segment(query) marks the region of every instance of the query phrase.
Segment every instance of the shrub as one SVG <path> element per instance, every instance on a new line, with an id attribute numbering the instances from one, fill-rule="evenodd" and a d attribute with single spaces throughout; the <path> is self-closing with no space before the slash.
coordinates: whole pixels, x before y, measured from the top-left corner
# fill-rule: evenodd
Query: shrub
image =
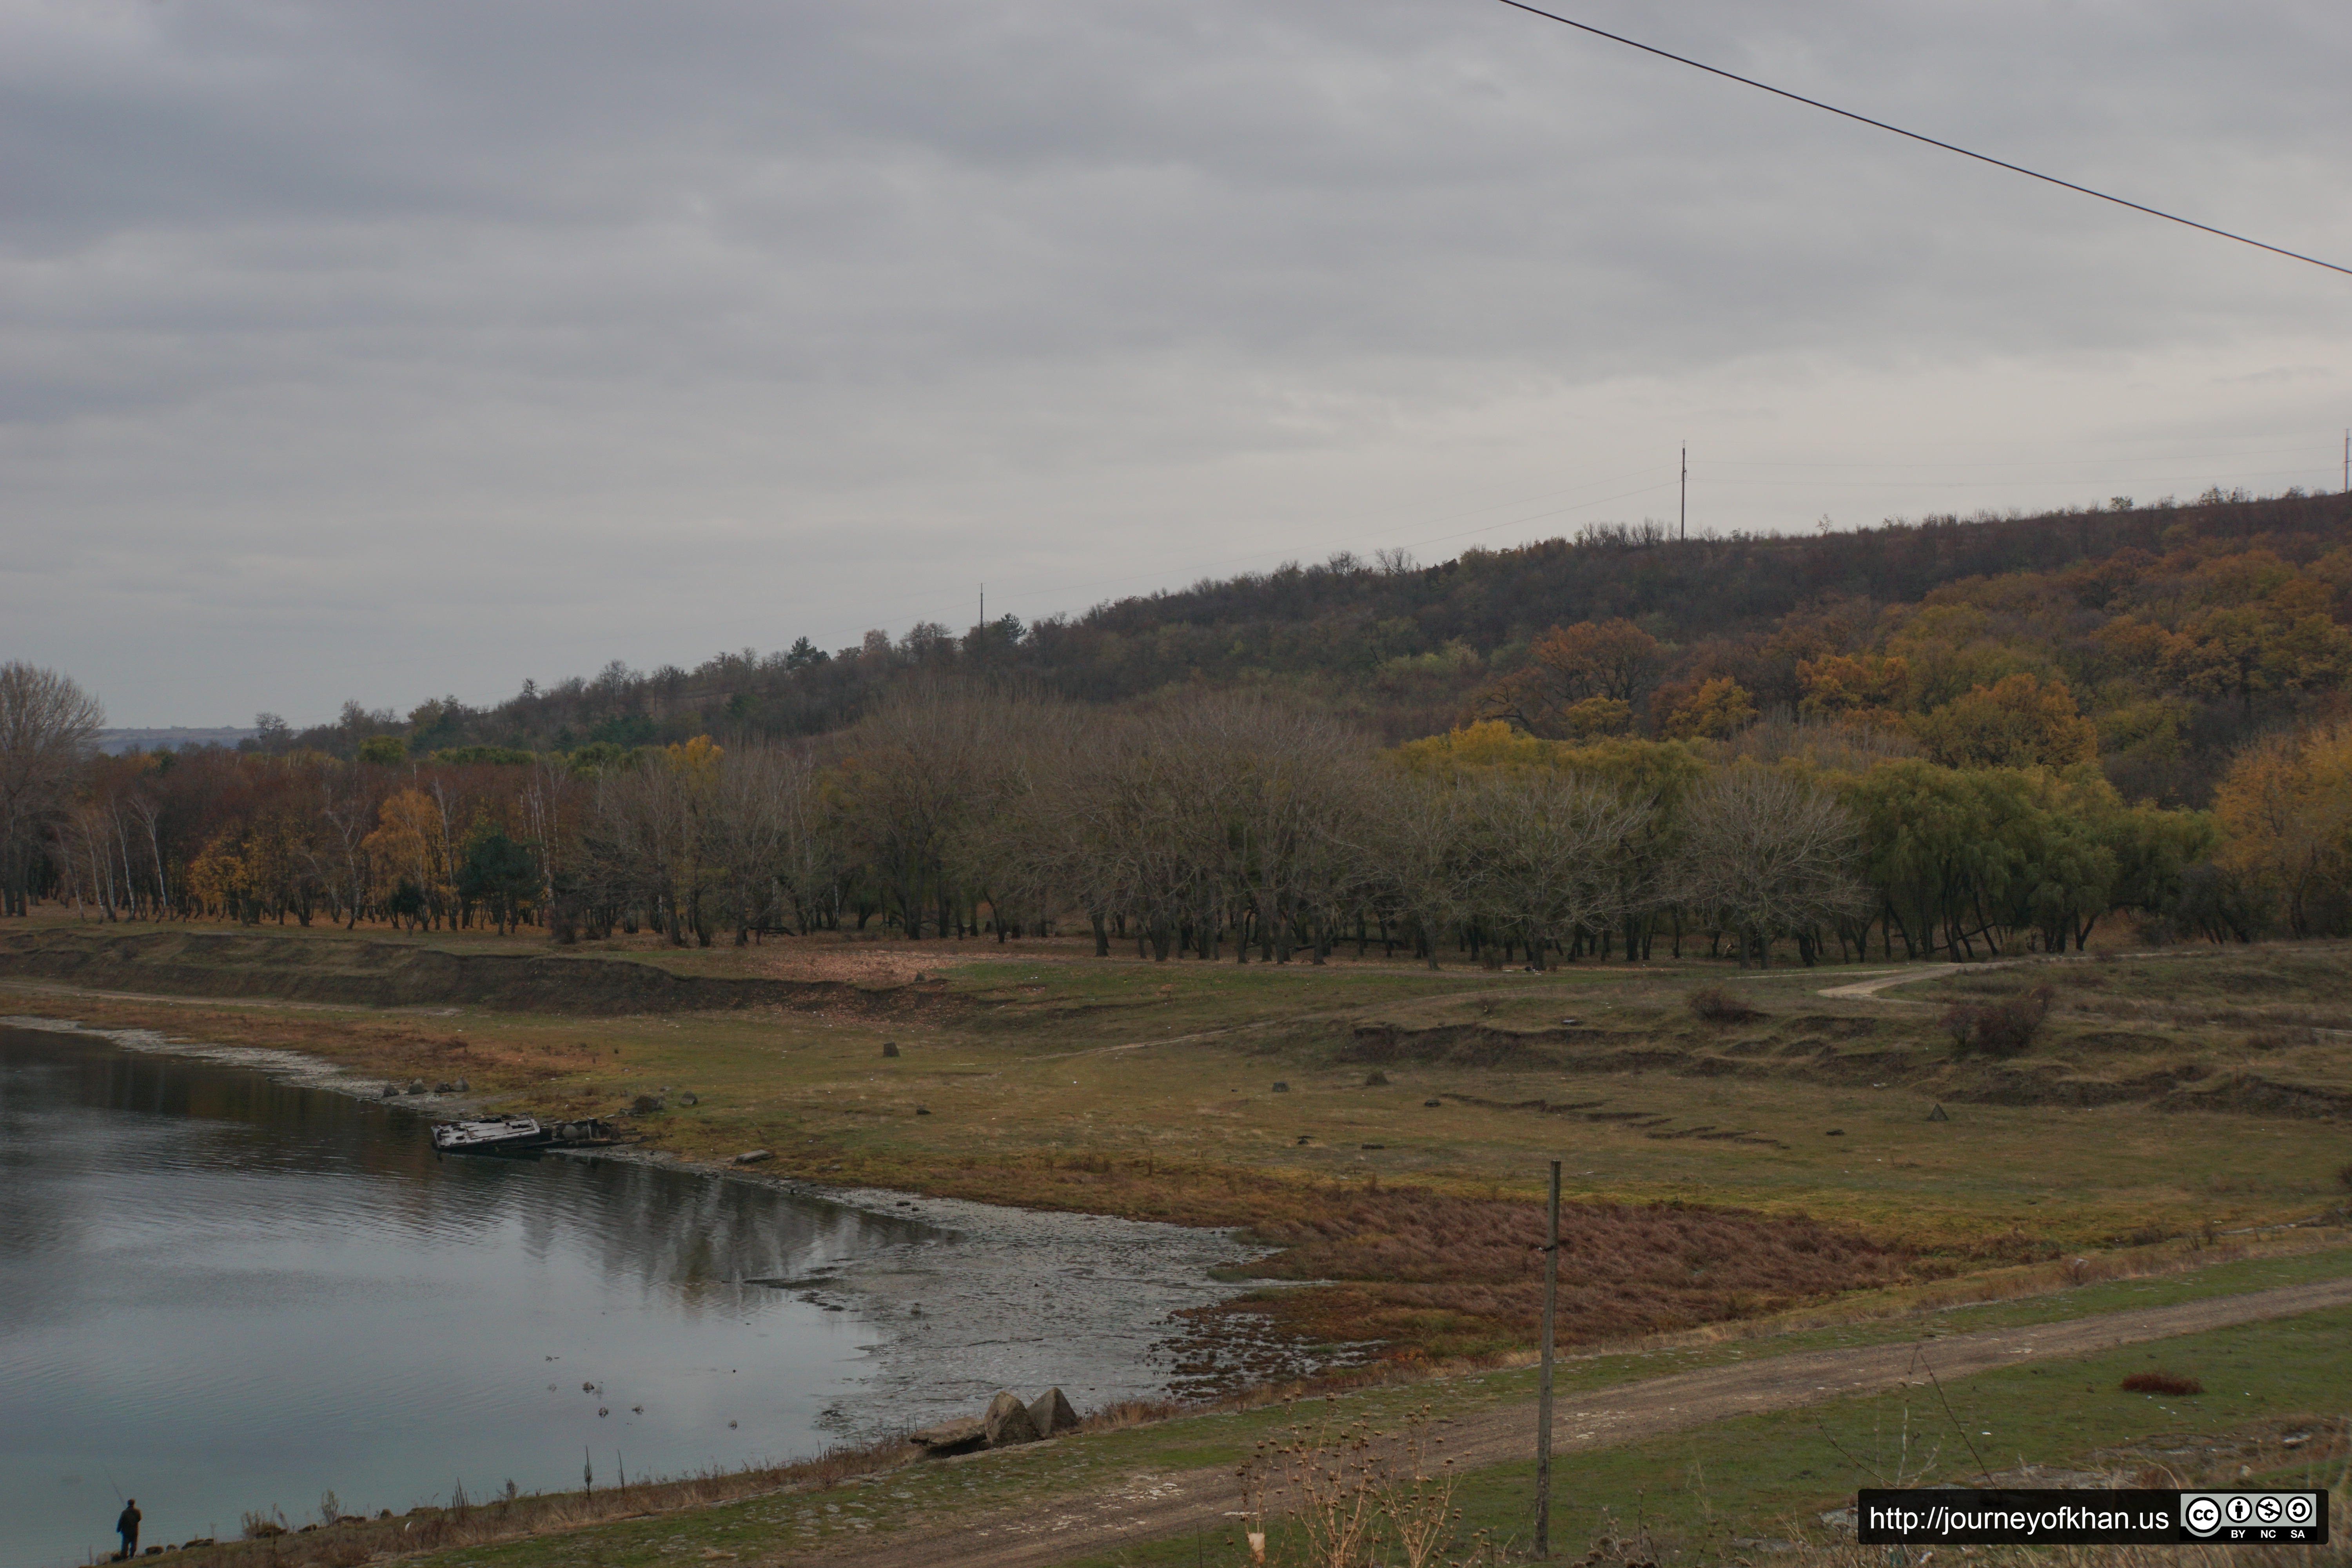
<path id="1" fill-rule="evenodd" d="M 2204 1391 L 2201 1382 L 2197 1379 L 2158 1371 L 2133 1373 L 2122 1380 L 2121 1388 L 2125 1391 L 2155 1394 L 2181 1395 L 2201 1394 Z"/>
<path id="2" fill-rule="evenodd" d="M 1958 1003 L 1948 1008 L 1938 1022 L 1953 1042 L 1956 1053 L 1964 1054 L 1972 1049 L 1992 1057 L 2003 1058 L 2019 1055 L 2031 1047 L 2048 1015 L 2053 995 L 2050 986 L 2043 985 L 1998 1003 Z"/>
<path id="3" fill-rule="evenodd" d="M 1741 999 L 1719 986 L 1707 986 L 1695 991 L 1688 996 L 1686 1004 L 1692 1013 L 1703 1021 L 1717 1024 L 1740 1024 L 1760 1017 L 1762 1014 Z"/>

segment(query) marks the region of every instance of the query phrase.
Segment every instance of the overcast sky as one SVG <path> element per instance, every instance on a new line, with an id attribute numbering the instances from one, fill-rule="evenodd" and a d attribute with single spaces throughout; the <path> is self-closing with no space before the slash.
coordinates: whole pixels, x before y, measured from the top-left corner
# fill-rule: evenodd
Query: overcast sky
<path id="1" fill-rule="evenodd" d="M 0 651 L 74 673 L 123 725 L 325 720 L 345 698 L 401 709 L 442 691 L 480 703 L 621 658 L 641 668 L 977 615 L 1037 616 L 1339 550 L 1409 549 L 1422 560 L 1675 511 L 1675 452 L 1689 443 L 1693 527 L 1801 531 L 1920 514 L 2337 483 L 2352 399 L 2352 282 L 1825 116 L 1482 0 L 545 4 L 268 0 L 0 0 Z M 2352 5 L 2311 3 L 1580 4 L 1570 15 L 1980 151 L 2352 266 Z"/>

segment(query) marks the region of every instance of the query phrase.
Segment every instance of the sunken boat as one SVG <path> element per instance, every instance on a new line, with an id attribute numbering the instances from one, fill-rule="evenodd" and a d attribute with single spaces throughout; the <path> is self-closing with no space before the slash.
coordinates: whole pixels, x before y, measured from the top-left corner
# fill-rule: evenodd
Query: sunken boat
<path id="1" fill-rule="evenodd" d="M 556 1142 L 553 1134 L 534 1118 L 521 1115 L 508 1115 L 495 1118 L 437 1123 L 431 1128 L 432 1142 L 436 1153 L 503 1154 L 534 1151 Z"/>

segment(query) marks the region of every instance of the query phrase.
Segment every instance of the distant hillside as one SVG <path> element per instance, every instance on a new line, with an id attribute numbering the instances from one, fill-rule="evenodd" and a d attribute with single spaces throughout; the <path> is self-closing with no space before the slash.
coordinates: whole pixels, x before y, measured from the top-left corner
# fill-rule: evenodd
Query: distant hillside
<path id="1" fill-rule="evenodd" d="M 2352 499 L 2291 492 L 2273 499 L 2209 493 L 2195 502 L 1972 519 L 1937 517 L 1842 533 L 1671 540 L 1654 528 L 1606 527 L 1509 550 L 1474 550 L 1436 566 L 1347 556 L 1129 598 L 1024 626 L 1012 616 L 960 633 L 929 623 L 851 647 L 721 654 L 695 668 L 633 672 L 619 664 L 478 710 L 446 699 L 421 703 L 404 720 L 349 706 L 340 722 L 297 735 L 272 726 L 248 747 L 309 746 L 347 756 L 370 736 L 394 735 L 413 755 L 472 746 L 569 751 L 597 742 L 625 747 L 708 734 L 818 735 L 855 721 L 889 684 L 926 671 L 1015 679 L 1083 702 L 1129 702 L 1191 683 L 1277 686 L 1349 717 L 1390 743 L 1451 727 L 1533 660 L 1549 628 L 1623 619 L 1655 647 L 1623 695 L 1636 731 L 1674 721 L 1671 703 L 1711 679 L 1730 683 L 1759 711 L 1875 709 L 1899 728 L 2012 674 L 2060 684 L 2097 726 L 2101 760 L 2129 792 L 2192 805 L 2204 798 L 2219 761 L 2252 731 L 2335 700 L 2345 683 L 2329 647 L 2296 646 L 2294 626 L 2316 613 L 2339 637 L 2352 571 Z M 1835 691 L 1822 687 L 1830 658 L 1855 661 Z M 1892 657 L 1905 673 L 1902 691 L 1886 685 Z"/>
<path id="2" fill-rule="evenodd" d="M 99 733 L 98 748 L 107 754 L 119 755 L 132 752 L 150 752 L 215 745 L 232 748 L 260 734 L 257 729 L 227 727 L 200 728 L 172 726 L 158 728 L 124 728 L 101 730 Z"/>

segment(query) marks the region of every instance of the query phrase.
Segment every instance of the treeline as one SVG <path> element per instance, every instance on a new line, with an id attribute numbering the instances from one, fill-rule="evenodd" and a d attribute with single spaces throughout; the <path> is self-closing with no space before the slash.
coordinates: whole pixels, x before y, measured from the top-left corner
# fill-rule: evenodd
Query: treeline
<path id="1" fill-rule="evenodd" d="M 2081 951 L 2101 920 L 2125 913 L 2158 939 L 2352 931 L 2352 724 L 2268 735 L 2237 759 L 2210 812 L 2129 803 L 2090 760 L 1988 765 L 1937 761 L 1904 727 L 1845 715 L 1754 718 L 1720 737 L 1547 739 L 1496 719 L 1391 748 L 1311 705 L 1266 693 L 1199 691 L 1111 711 L 1003 685 L 935 681 L 902 684 L 859 721 L 817 743 L 694 739 L 602 759 L 380 763 L 311 752 L 84 757 L 18 855 L 29 890 L 101 920 L 394 921 L 414 928 L 530 925 L 562 943 L 652 930 L 677 945 L 754 942 L 766 932 L 886 931 L 908 938 L 1086 932 L 1099 954 L 1318 963 L 1337 949 L 1500 965 L 1708 954 L 1754 963 Z"/>
<path id="2" fill-rule="evenodd" d="M 337 722 L 299 731 L 266 714 L 254 750 L 391 761 L 586 752 L 599 763 L 635 748 L 691 740 L 814 739 L 855 724 L 902 684 L 950 678 L 1008 681 L 1078 702 L 1118 706 L 1192 685 L 1282 691 L 1393 744 L 1481 716 L 1506 715 L 1553 739 L 1613 732 L 1656 739 L 1729 729 L 1745 710 L 1917 721 L 2015 674 L 2065 687 L 2108 778 L 2132 798 L 2204 807 L 2234 753 L 2265 730 L 2313 721 L 2340 686 L 2337 650 L 2313 629 L 2346 618 L 2352 505 L 2342 496 L 2209 494 L 2196 500 L 2005 517 L 1948 518 L 1802 537 L 1743 536 L 1674 541 L 1654 527 L 1616 527 L 1423 567 L 1394 552 L 1368 560 L 1349 555 L 1128 600 L 1026 626 L 1010 616 L 958 634 L 930 622 L 829 651 L 803 637 L 778 651 L 722 653 L 697 668 L 636 672 L 618 664 L 481 709 L 440 698 L 400 716 L 349 704 Z M 1557 634 L 1581 626 L 1623 626 L 1647 641 L 1604 695 L 1625 707 L 1566 716 L 1516 705 L 1544 679 Z M 1727 714 L 1693 713 L 1690 700 L 1708 686 Z"/>

